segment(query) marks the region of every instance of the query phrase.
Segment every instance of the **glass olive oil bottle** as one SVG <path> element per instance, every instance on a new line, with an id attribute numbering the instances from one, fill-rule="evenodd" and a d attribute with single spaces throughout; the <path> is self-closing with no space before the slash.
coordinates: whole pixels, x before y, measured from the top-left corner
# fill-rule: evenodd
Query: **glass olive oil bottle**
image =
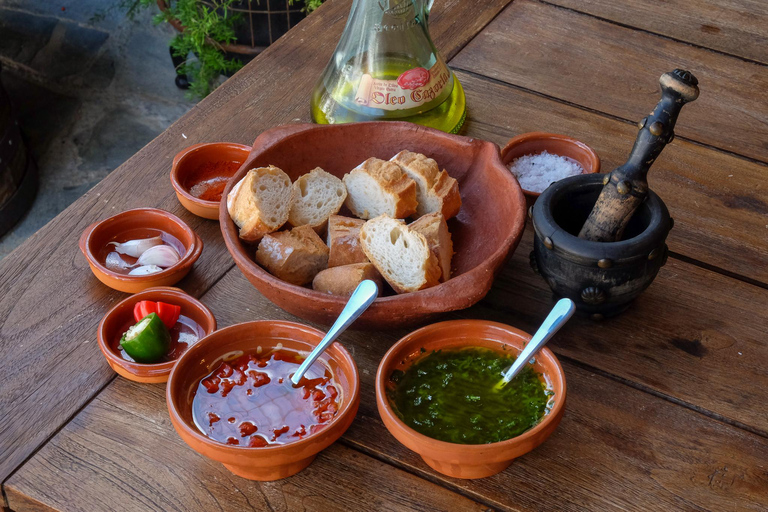
<path id="1" fill-rule="evenodd" d="M 343 34 L 332 58 L 314 89 L 311 101 L 312 118 L 316 123 L 330 124 L 377 120 L 404 120 L 454 133 L 460 129 L 466 116 L 466 104 L 463 90 L 459 82 L 437 51 L 429 35 L 427 21 L 432 0 L 355 0 Z"/>

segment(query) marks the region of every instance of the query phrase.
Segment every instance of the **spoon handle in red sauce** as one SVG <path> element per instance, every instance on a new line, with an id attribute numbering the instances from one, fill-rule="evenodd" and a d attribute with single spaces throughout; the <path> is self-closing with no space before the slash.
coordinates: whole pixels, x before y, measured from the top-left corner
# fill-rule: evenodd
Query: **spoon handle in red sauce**
<path id="1" fill-rule="evenodd" d="M 295 385 L 298 385 L 302 377 L 315 361 L 341 333 L 347 329 L 373 302 L 378 297 L 378 287 L 372 280 L 364 280 L 357 287 L 351 296 L 338 318 L 322 340 L 311 352 L 291 378 L 291 382 Z"/>

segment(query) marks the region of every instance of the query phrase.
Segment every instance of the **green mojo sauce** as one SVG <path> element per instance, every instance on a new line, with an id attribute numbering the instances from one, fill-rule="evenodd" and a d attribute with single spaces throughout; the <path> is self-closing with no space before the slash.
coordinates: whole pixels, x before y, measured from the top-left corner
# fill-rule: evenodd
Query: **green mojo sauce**
<path id="1" fill-rule="evenodd" d="M 471 347 L 436 351 L 418 360 L 405 371 L 395 370 L 390 377 L 389 397 L 398 416 L 410 427 L 422 434 L 441 441 L 464 444 L 484 444 L 502 441 L 519 435 L 537 424 L 546 412 L 549 398 L 553 393 L 547 389 L 539 374 L 529 364 L 508 384 L 500 390 L 493 389 L 500 380 L 503 372 L 514 360 L 516 355 L 505 355 L 486 348 Z"/>

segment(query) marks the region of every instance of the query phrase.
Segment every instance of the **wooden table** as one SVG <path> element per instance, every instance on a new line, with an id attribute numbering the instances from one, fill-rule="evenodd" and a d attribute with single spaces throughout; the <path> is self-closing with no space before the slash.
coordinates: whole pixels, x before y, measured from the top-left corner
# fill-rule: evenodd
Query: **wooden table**
<path id="1" fill-rule="evenodd" d="M 636 134 L 635 123 L 657 102 L 657 78 L 675 67 L 689 68 L 700 79 L 701 97 L 682 112 L 674 140 L 654 166 L 649 184 L 666 202 L 677 223 L 668 240 L 672 256 L 651 287 L 621 317 L 600 323 L 575 318 L 552 344 L 567 373 L 569 398 L 562 425 L 546 443 L 495 477 L 474 481 L 453 480 L 436 473 L 387 433 L 375 409 L 373 381 L 379 358 L 404 332 L 352 333 L 343 337 L 361 369 L 361 407 L 353 427 L 306 470 L 281 482 L 257 483 L 241 479 L 189 449 L 172 430 L 161 385 L 139 385 L 114 376 L 95 344 L 96 327 L 103 314 L 124 295 L 106 288 L 93 277 L 77 247 L 78 236 L 88 224 L 129 208 L 151 206 L 173 211 L 204 238 L 205 249 L 194 270 L 179 286 L 209 305 L 221 326 L 249 320 L 293 318 L 264 299 L 243 277 L 223 245 L 217 222 L 195 218 L 179 205 L 167 178 L 173 154 L 192 143 L 221 140 L 247 143 L 274 125 L 308 120 L 308 97 L 341 32 L 351 1 L 331 0 L 27 241 L 0 263 L 0 474 L 6 506 L 14 510 L 269 510 L 485 509 L 765 510 L 768 506 L 768 52 L 768 6 L 763 0 L 671 0 L 666 2 L 577 0 L 437 0 L 431 34 L 465 86 L 470 113 L 463 133 L 501 144 L 518 133 L 539 130 L 569 134 L 595 147 L 608 171 L 624 161 Z M 486 318 L 533 330 L 553 302 L 547 285 L 527 265 L 533 237 L 530 229 L 487 297 L 475 307 L 447 317 Z"/>

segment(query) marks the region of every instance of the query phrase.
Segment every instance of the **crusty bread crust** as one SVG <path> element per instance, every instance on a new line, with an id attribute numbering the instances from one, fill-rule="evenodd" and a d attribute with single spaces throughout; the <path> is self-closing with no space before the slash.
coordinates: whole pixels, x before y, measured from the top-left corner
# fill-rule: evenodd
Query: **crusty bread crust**
<path id="1" fill-rule="evenodd" d="M 437 258 L 441 268 L 441 282 L 447 281 L 451 275 L 451 262 L 453 254 L 453 245 L 450 233 L 445 219 L 440 212 L 428 214 L 423 216 L 409 225 L 409 228 L 422 234 L 426 239 L 432 252 Z"/>
<path id="2" fill-rule="evenodd" d="M 447 170 L 440 171 L 436 161 L 422 154 L 404 150 L 395 155 L 390 161 L 397 164 L 406 174 L 414 180 L 418 188 L 417 193 L 418 204 L 416 213 L 418 217 L 440 211 L 447 220 L 458 214 L 461 206 L 461 199 L 457 180 L 448 175 Z"/>
<path id="3" fill-rule="evenodd" d="M 371 262 L 395 291 L 399 294 L 416 291 L 434 286 L 439 283 L 442 272 L 437 258 L 432 252 L 424 235 L 407 227 L 403 221 L 382 215 L 368 221 L 361 229 L 360 238 L 363 250 Z M 417 254 L 421 260 L 420 265 L 416 270 L 419 274 L 417 283 L 406 283 L 401 279 L 403 271 L 394 268 L 394 262 L 387 263 L 381 258 L 382 246 L 389 248 L 386 244 L 391 244 L 393 248 L 398 248 L 398 257 L 403 257 L 407 254 Z M 410 239 L 410 245 L 403 242 L 401 247 L 401 240 Z M 411 267 L 407 272 L 415 270 Z M 395 237 L 392 231 L 397 231 Z M 404 258 L 401 263 L 406 263 Z"/>
<path id="4" fill-rule="evenodd" d="M 384 213 L 396 218 L 405 218 L 413 215 L 416 211 L 418 204 L 416 193 L 417 189 L 416 183 L 403 172 L 397 164 L 376 158 L 369 158 L 361 164 L 344 176 L 343 180 L 347 188 L 348 195 L 346 205 L 356 217 L 368 219 Z M 354 178 L 358 173 L 366 173 L 373 179 L 380 188 L 379 194 L 392 196 L 394 200 L 394 206 L 393 211 L 372 211 L 365 206 L 359 204 L 348 184 L 349 180 Z"/>
<path id="5" fill-rule="evenodd" d="M 296 285 L 304 285 L 312 281 L 319 272 L 327 267 L 329 250 L 314 230 L 308 224 L 293 229 L 265 235 L 262 239 L 256 252 L 255 260 L 277 278 Z"/>
<path id="6" fill-rule="evenodd" d="M 328 268 L 358 263 L 365 263 L 369 261 L 361 247 L 359 239 L 359 232 L 361 227 L 365 224 L 364 220 L 337 215 L 332 215 L 328 221 L 327 242 L 330 252 L 328 263 Z"/>
<path id="7" fill-rule="evenodd" d="M 275 231 L 287 222 L 291 204 L 293 200 L 293 191 L 290 179 L 281 169 L 271 166 L 249 170 L 246 175 L 232 190 L 227 198 L 227 205 L 230 216 L 240 229 L 239 235 L 241 239 L 251 242 L 259 241 L 264 235 Z M 280 203 L 278 208 L 267 211 L 264 202 L 276 202 Z M 273 186 L 263 189 L 258 185 L 262 180 L 271 179 Z M 267 200 L 267 196 L 273 196 L 274 199 Z"/>
<path id="8" fill-rule="evenodd" d="M 342 296 L 350 296 L 361 282 L 366 279 L 374 281 L 381 292 L 382 282 L 381 275 L 371 263 L 367 262 L 334 267 L 322 271 L 316 275 L 313 281 L 313 289 L 325 293 Z"/>

